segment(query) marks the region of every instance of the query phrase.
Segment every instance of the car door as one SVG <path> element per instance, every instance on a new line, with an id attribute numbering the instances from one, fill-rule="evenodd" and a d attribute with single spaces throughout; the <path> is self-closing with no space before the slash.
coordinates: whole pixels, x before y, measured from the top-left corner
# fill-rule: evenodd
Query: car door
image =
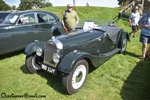
<path id="1" fill-rule="evenodd" d="M 55 28 L 55 26 L 57 23 L 58 22 L 52 14 L 39 12 L 40 13 L 35 14 L 37 15 L 38 23 L 39 24 L 35 27 L 39 29 L 39 32 L 41 37 L 40 41 L 45 41 L 49 39 L 53 36 L 53 32 Z M 58 30 L 58 34 L 61 34 L 59 32 Z"/>
<path id="2" fill-rule="evenodd" d="M 8 26 L 8 25 L 4 27 L 1 26 L 4 24 L 1 24 L 0 27 L 0 55 L 3 54 L 10 52 L 14 50 L 14 44 L 13 31 L 14 27 L 12 26 Z"/>
<path id="3" fill-rule="evenodd" d="M 113 49 L 114 51 L 115 46 L 115 42 L 114 42 L 110 39 L 108 34 L 110 33 L 106 33 L 106 35 L 104 39 L 103 38 L 103 43 L 104 53 L 108 53 L 112 51 Z"/>
<path id="4" fill-rule="evenodd" d="M 110 41 L 108 36 L 106 31 L 105 33 L 104 31 L 103 36 L 99 37 L 97 40 L 98 44 L 97 42 L 98 45 L 97 46 L 98 50 L 97 50 L 99 54 L 98 55 L 101 60 L 100 59 L 99 65 L 100 65 L 107 61 L 111 56 L 110 57 L 111 54 L 110 53 L 113 47 L 113 45 L 112 41 Z"/>
<path id="5" fill-rule="evenodd" d="M 36 22 L 37 24 L 36 16 L 35 18 L 35 13 L 29 13 L 21 15 L 19 19 L 18 20 L 16 27 L 14 29 L 14 33 L 13 31 L 14 35 L 15 43 L 15 48 L 17 49 L 21 49 L 26 47 L 27 45 L 35 40 L 36 40 L 40 39 L 41 35 L 40 37 L 39 30 L 35 27 L 37 26 Z"/>

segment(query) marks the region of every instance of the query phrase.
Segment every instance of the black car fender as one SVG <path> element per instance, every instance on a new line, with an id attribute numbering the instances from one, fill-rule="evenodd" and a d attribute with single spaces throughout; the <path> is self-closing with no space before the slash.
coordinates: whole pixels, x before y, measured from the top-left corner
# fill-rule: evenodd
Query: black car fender
<path id="1" fill-rule="evenodd" d="M 82 59 L 83 59 L 88 56 L 88 54 L 84 52 L 72 51 L 74 52 L 71 52 L 64 57 L 59 65 L 58 70 L 62 72 L 67 73 L 69 74 L 72 70 L 77 61 L 81 60 Z"/>
<path id="2" fill-rule="evenodd" d="M 30 55 L 35 52 L 36 52 L 36 48 L 39 47 L 43 50 L 44 48 L 45 42 L 34 42 L 30 43 L 25 49 L 24 52 L 26 55 Z"/>
<path id="3" fill-rule="evenodd" d="M 128 33 L 124 31 L 122 31 L 120 35 L 120 37 L 118 43 L 118 47 L 121 48 L 122 44 L 122 40 L 123 40 L 125 36 L 129 42 L 130 40 Z"/>
<path id="4" fill-rule="evenodd" d="M 124 39 L 123 38 L 125 35 L 129 41 L 129 36 L 127 32 L 123 31 L 121 31 L 120 35 L 120 39 Z"/>
<path id="5" fill-rule="evenodd" d="M 129 42 L 130 40 L 128 33 L 124 31 L 122 31 L 120 39 L 121 38 L 122 40 L 125 35 L 127 38 Z"/>

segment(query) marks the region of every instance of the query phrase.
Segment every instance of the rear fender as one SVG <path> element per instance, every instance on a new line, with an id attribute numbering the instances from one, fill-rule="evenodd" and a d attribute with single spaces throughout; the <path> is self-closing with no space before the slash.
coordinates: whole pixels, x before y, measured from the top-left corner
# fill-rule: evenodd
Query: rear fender
<path id="1" fill-rule="evenodd" d="M 120 39 L 121 38 L 122 40 L 124 36 L 126 36 L 128 41 L 130 41 L 130 39 L 128 33 L 124 31 L 122 31 Z"/>
<path id="2" fill-rule="evenodd" d="M 83 52 L 79 52 L 73 53 L 75 52 L 71 52 L 65 56 L 62 60 L 58 68 L 59 71 L 66 73 L 70 73 L 72 70 L 74 66 L 78 60 L 82 59 L 87 56 L 87 53 Z"/>
<path id="3" fill-rule="evenodd" d="M 122 48 L 123 44 L 122 46 L 122 43 L 125 36 L 129 42 L 130 40 L 128 33 L 124 31 L 122 31 L 122 34 L 121 32 L 120 37 L 118 43 L 118 48 Z"/>
<path id="4" fill-rule="evenodd" d="M 35 52 L 36 52 L 36 48 L 39 47 L 43 50 L 44 48 L 45 42 L 34 42 L 30 43 L 25 49 L 24 52 L 26 55 L 30 55 Z"/>

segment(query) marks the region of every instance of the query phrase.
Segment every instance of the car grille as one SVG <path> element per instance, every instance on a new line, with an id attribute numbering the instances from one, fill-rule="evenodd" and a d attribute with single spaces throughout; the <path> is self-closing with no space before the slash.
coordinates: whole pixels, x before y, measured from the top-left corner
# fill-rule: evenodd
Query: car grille
<path id="1" fill-rule="evenodd" d="M 48 43 L 45 45 L 44 56 L 44 63 L 49 65 L 53 67 L 55 67 L 55 63 L 53 61 L 53 54 L 56 53 L 57 49 L 55 45 L 49 44 Z"/>

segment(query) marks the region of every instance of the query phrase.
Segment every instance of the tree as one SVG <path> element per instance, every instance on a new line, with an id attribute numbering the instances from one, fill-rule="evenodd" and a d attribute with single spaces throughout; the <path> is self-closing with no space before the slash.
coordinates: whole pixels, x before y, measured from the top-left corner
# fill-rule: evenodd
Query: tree
<path id="1" fill-rule="evenodd" d="M 49 2 L 45 2 L 47 3 L 43 3 L 41 6 L 41 8 L 46 7 L 51 7 L 53 5 Z"/>
<path id="2" fill-rule="evenodd" d="M 12 10 L 16 10 L 16 6 L 14 5 L 10 8 L 12 8 Z"/>
<path id="3" fill-rule="evenodd" d="M 2 0 L 0 0 L 0 11 L 7 10 L 11 10 L 11 7 L 8 5 Z"/>
<path id="4" fill-rule="evenodd" d="M 44 1 L 46 0 L 20 0 L 19 8 L 17 9 L 21 10 L 25 10 L 32 9 L 33 6 L 37 8 L 45 7 L 50 6 L 51 6 L 53 5 L 49 2 Z"/>
<path id="5" fill-rule="evenodd" d="M 122 7 L 126 6 L 133 1 L 137 1 L 135 0 L 118 0 L 118 4 Z"/>
<path id="6" fill-rule="evenodd" d="M 118 0 L 118 4 L 122 7 L 126 6 L 132 2 L 135 1 L 136 6 L 138 4 L 142 4 L 142 0 Z"/>

